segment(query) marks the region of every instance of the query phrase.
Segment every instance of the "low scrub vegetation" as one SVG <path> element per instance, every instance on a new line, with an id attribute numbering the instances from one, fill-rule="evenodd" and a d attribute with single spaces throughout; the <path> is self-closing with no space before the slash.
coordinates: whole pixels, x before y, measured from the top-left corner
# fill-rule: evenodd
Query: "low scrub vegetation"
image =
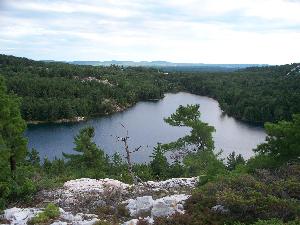
<path id="1" fill-rule="evenodd" d="M 28 224 L 31 225 L 35 225 L 48 224 L 51 220 L 55 219 L 60 216 L 59 208 L 53 204 L 51 203 L 49 203 L 44 210 L 36 215 L 36 216 L 29 220 Z"/>

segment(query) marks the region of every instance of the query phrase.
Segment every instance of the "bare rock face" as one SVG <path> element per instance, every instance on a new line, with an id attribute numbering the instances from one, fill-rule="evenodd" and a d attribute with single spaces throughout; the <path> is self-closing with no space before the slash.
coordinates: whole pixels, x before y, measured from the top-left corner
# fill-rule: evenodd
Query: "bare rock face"
<path id="1" fill-rule="evenodd" d="M 131 186 L 116 180 L 110 179 L 100 179 L 100 180 L 85 178 L 80 179 L 72 180 L 65 182 L 64 186 L 61 188 L 49 191 L 44 191 L 38 194 L 38 200 L 46 202 L 52 202 L 69 211 L 76 212 L 80 212 L 89 213 L 94 211 L 97 207 L 106 205 L 112 201 L 116 200 L 126 194 L 128 188 Z"/>
<path id="2" fill-rule="evenodd" d="M 3 218 L 8 221 L 10 221 L 10 224 L 17 225 L 26 225 L 29 220 L 37 215 L 37 214 L 42 211 L 40 209 L 32 208 L 27 208 L 21 209 L 23 208 L 18 208 L 14 207 L 6 210 L 4 212 Z"/>
<path id="3" fill-rule="evenodd" d="M 169 195 L 178 194 L 189 194 L 191 191 L 198 183 L 198 178 L 194 177 L 195 178 L 175 178 L 159 182 L 149 181 L 143 184 L 133 185 L 126 184 L 117 180 L 109 179 L 98 179 L 100 180 L 85 178 L 67 181 L 62 188 L 49 191 L 43 191 L 39 193 L 37 202 L 52 202 L 64 209 L 76 213 L 80 212 L 87 213 L 94 213 L 95 209 L 107 205 L 114 205 L 117 203 L 143 196 L 152 196 L 153 199 L 161 198 Z"/>
<path id="4" fill-rule="evenodd" d="M 130 199 L 122 203 L 129 203 L 127 204 L 127 208 L 129 211 L 131 216 L 135 217 L 139 215 L 142 215 L 151 214 L 151 209 L 153 206 L 154 201 L 152 197 L 153 196 L 141 196 L 143 197 L 138 197 L 135 199 Z"/>
<path id="5" fill-rule="evenodd" d="M 45 190 L 38 193 L 34 202 L 37 204 L 32 208 L 13 208 L 5 210 L 3 218 L 13 224 L 25 225 L 33 217 L 42 210 L 41 206 L 51 202 L 59 206 L 61 214 L 58 220 L 52 222 L 53 225 L 67 225 L 71 224 L 86 225 L 92 224 L 103 218 L 98 218 L 100 208 L 121 211 L 118 207 L 123 206 L 125 211 L 129 211 L 130 216 L 126 215 L 122 216 L 121 221 L 129 221 L 122 224 L 127 225 L 135 225 L 140 217 L 146 219 L 149 223 L 153 223 L 153 218 L 172 215 L 177 212 L 184 213 L 183 207 L 185 200 L 189 197 L 192 190 L 198 183 L 198 178 L 175 178 L 159 182 L 149 181 L 142 184 L 134 185 L 126 184 L 117 180 L 109 179 L 98 179 L 100 180 L 85 178 L 67 181 L 61 188 L 53 190 Z"/>
<path id="6" fill-rule="evenodd" d="M 4 216 L 3 216 L 5 220 L 9 221 L 9 224 L 16 225 L 26 225 L 30 219 L 31 219 L 37 215 L 38 213 L 43 211 L 43 209 L 37 208 L 12 208 L 4 211 Z M 51 225 L 67 225 L 71 224 L 82 225 L 91 225 L 95 223 L 99 220 L 96 215 L 79 213 L 75 215 L 69 212 L 65 212 L 64 210 L 60 208 L 60 216 L 56 220 L 51 223 Z"/>
<path id="7" fill-rule="evenodd" d="M 175 214 L 176 212 L 183 213 L 184 213 L 183 207 L 184 201 L 190 197 L 189 195 L 182 194 L 180 195 L 174 195 L 168 196 L 154 200 L 153 201 L 152 196 L 146 196 L 138 197 L 135 199 L 130 199 L 124 202 L 122 202 L 127 204 L 127 206 L 126 206 L 129 211 L 131 216 L 133 217 L 137 217 L 141 215 L 146 215 L 148 214 L 152 216 L 150 217 L 160 217 L 169 216 Z"/>
<path id="8" fill-rule="evenodd" d="M 154 202 L 153 207 L 151 212 L 151 216 L 155 218 L 156 217 L 165 217 L 170 216 L 176 213 L 176 212 L 183 213 L 184 213 L 183 205 L 185 202 L 190 196 L 190 195 L 181 194 L 179 195 L 174 195 L 163 197 L 165 198 L 158 199 Z"/>

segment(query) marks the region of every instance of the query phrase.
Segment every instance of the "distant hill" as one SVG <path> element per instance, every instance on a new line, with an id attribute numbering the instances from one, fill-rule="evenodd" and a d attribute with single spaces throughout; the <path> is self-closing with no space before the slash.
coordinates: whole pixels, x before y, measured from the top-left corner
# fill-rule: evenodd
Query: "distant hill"
<path id="1" fill-rule="evenodd" d="M 206 71 L 233 71 L 250 67 L 255 67 L 268 66 L 265 64 L 215 64 L 193 63 L 175 63 L 164 61 L 142 61 L 138 62 L 132 61 L 122 61 L 113 60 L 109 61 L 72 61 L 68 63 L 79 65 L 105 66 L 115 65 L 127 67 L 152 67 L 159 68 L 165 71 L 179 71 L 186 72 L 191 71 L 189 72 Z"/>

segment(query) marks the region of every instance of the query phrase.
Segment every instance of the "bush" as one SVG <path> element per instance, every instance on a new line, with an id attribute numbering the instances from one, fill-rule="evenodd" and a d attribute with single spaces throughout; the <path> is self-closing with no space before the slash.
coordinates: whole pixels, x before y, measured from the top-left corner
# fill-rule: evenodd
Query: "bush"
<path id="1" fill-rule="evenodd" d="M 44 212 L 48 217 L 52 219 L 53 218 L 55 218 L 59 216 L 60 215 L 59 208 L 55 205 L 53 203 L 49 203 L 45 209 Z"/>
<path id="2" fill-rule="evenodd" d="M 249 172 L 253 172 L 257 169 L 273 169 L 277 167 L 278 167 L 279 164 L 277 160 L 274 158 L 270 156 L 261 154 L 262 155 L 257 155 L 251 158 L 247 161 L 247 167 Z"/>
<path id="3" fill-rule="evenodd" d="M 296 220 L 287 222 L 285 224 L 282 220 L 276 219 L 272 219 L 268 220 L 259 220 L 251 225 L 298 225 L 300 224 L 300 220 Z M 244 223 L 236 222 L 235 221 L 234 225 L 245 225 Z"/>
<path id="4" fill-rule="evenodd" d="M 49 203 L 44 210 L 44 211 L 39 213 L 27 223 L 31 225 L 38 224 L 43 224 L 49 221 L 58 217 L 59 217 L 60 214 L 59 209 L 58 207 L 51 203 Z"/>
<path id="5" fill-rule="evenodd" d="M 31 225 L 39 224 L 43 224 L 49 221 L 49 217 L 43 212 L 39 213 L 35 216 L 35 217 L 28 221 L 28 224 Z"/>
<path id="6" fill-rule="evenodd" d="M 227 173 L 226 168 L 222 161 L 218 158 L 220 153 L 216 154 L 213 151 L 209 150 L 206 150 L 190 154 L 185 157 L 184 160 L 184 164 L 187 168 L 188 172 L 188 176 L 200 176 L 200 183 L 203 184 L 207 183 L 207 182 L 215 180 L 218 177 L 226 174 Z"/>
<path id="7" fill-rule="evenodd" d="M 298 219 L 300 215 L 299 195 L 300 191 L 300 164 L 287 165 L 275 170 L 257 170 L 252 174 L 247 174 L 244 167 L 240 166 L 225 177 L 219 177 L 213 181 L 199 187 L 186 202 L 185 207 L 186 215 L 178 215 L 168 218 L 157 218 L 155 224 L 159 224 L 163 225 L 172 224 L 206 225 L 207 224 L 222 225 L 243 224 L 268 225 L 273 223 L 275 225 L 293 225 L 300 224 Z M 224 210 L 216 211 L 211 209 L 217 205 L 221 205 Z"/>

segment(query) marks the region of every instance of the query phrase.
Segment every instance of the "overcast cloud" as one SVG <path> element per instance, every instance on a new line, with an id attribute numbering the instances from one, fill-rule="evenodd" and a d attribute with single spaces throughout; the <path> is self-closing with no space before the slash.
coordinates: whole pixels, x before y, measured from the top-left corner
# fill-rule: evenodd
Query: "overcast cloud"
<path id="1" fill-rule="evenodd" d="M 172 0 L 168 1 L 154 0 L 48 0 L 0 0 L 0 53 L 28 57 L 34 59 L 75 60 L 127 60 L 142 61 L 163 60 L 175 62 L 232 63 L 259 63 L 280 64 L 296 62 L 300 62 L 300 0 Z"/>

